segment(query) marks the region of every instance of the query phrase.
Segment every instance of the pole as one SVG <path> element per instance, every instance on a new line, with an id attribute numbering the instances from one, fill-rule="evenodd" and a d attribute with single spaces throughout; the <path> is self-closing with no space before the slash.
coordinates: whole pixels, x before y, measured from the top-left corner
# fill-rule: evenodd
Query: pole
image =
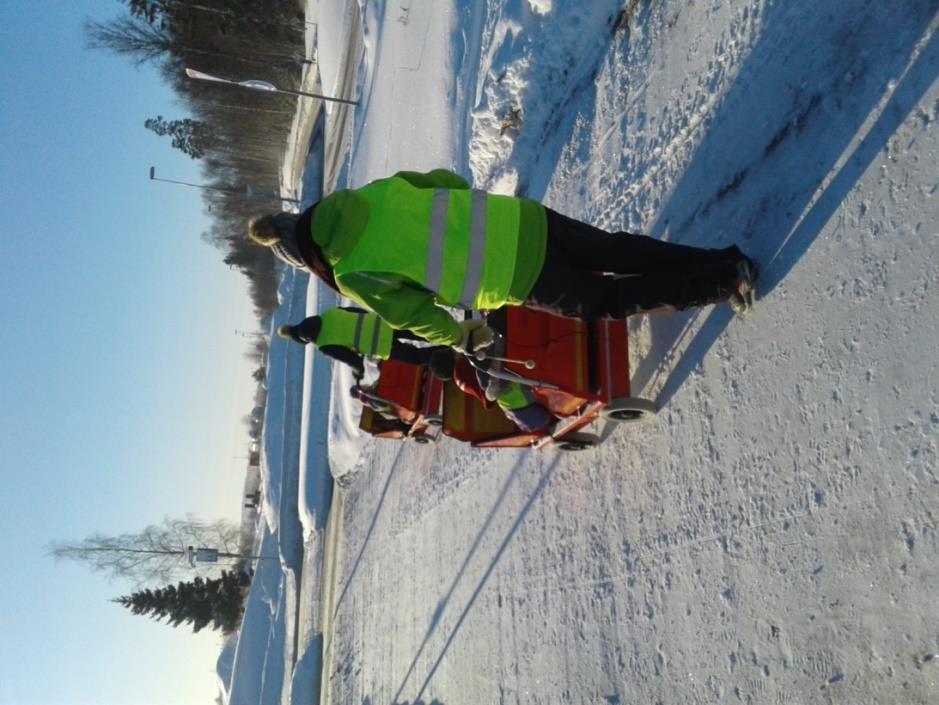
<path id="1" fill-rule="evenodd" d="M 346 104 L 357 105 L 357 101 L 348 99 L 332 97 L 313 93 L 288 89 L 280 89 L 267 81 L 255 80 L 235 81 L 214 76 L 186 67 L 185 72 L 188 77 L 200 80 L 229 84 L 260 91 L 281 93 L 305 97 L 318 98 L 322 100 Z"/>
<path id="2" fill-rule="evenodd" d="M 547 389 L 557 390 L 561 389 L 557 385 L 541 380 L 533 379 L 523 376 L 508 369 L 498 370 L 490 368 L 484 368 L 477 363 L 477 357 L 474 355 L 465 355 L 465 358 L 469 361 L 472 366 L 481 372 L 494 378 L 519 384 L 530 387 L 543 387 Z"/>
<path id="3" fill-rule="evenodd" d="M 280 556 L 265 556 L 261 555 L 239 554 L 231 553 L 219 552 L 219 557 L 249 559 L 266 560 L 276 559 Z"/>
<path id="4" fill-rule="evenodd" d="M 244 192 L 239 190 L 205 185 L 171 179 L 161 178 L 155 176 L 155 167 L 151 166 L 149 173 L 150 180 L 159 181 L 192 187 L 204 190 L 210 190 L 234 194 L 243 195 L 246 199 L 261 198 L 273 201 L 285 201 L 295 203 L 299 203 L 298 199 L 283 197 L 277 194 L 265 192 L 256 192 L 249 185 Z"/>
<path id="5" fill-rule="evenodd" d="M 352 105 L 357 105 L 358 101 L 347 99 L 328 97 L 318 94 L 288 89 L 276 89 L 270 92 L 277 92 L 299 96 L 317 98 L 328 101 Z M 271 90 L 269 89 L 261 88 L 258 90 Z"/>
<path id="6" fill-rule="evenodd" d="M 184 558 L 188 552 L 186 549 L 142 549 L 122 548 L 118 549 L 109 547 L 91 547 L 81 549 L 88 552 L 106 552 L 147 554 L 156 555 L 177 555 Z M 225 552 L 220 551 L 217 555 L 220 557 L 231 558 L 260 559 L 272 559 L 276 556 L 265 556 Z"/>
<path id="7" fill-rule="evenodd" d="M 527 359 L 525 360 L 502 357 L 487 353 L 483 350 L 477 350 L 474 354 L 477 360 L 483 361 L 487 359 L 507 363 L 522 365 L 529 370 L 534 369 L 536 365 L 535 361 L 531 359 Z"/>
<path id="8" fill-rule="evenodd" d="M 203 185 L 177 180 L 161 178 L 155 176 L 155 167 L 151 166 L 149 174 L 150 176 L 150 180 L 167 182 L 206 190 L 213 190 L 236 194 L 242 193 L 239 190 Z"/>

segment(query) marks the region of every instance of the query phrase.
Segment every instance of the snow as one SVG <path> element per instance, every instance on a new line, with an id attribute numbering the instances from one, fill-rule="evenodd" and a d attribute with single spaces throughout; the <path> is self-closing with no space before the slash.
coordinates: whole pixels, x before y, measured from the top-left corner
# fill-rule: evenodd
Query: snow
<path id="1" fill-rule="evenodd" d="M 552 12 L 553 0 L 528 0 L 529 6 L 532 12 L 541 15 L 547 15 Z"/>
<path id="2" fill-rule="evenodd" d="M 642 426 L 597 428 L 605 443 L 589 453 L 472 450 L 448 438 L 430 447 L 360 437 L 348 372 L 295 345 L 273 343 L 262 465 L 264 491 L 260 550 L 279 556 L 260 563 L 239 640 L 219 661 L 231 703 L 682 702 L 931 702 L 936 696 L 939 643 L 932 614 L 939 592 L 935 507 L 939 498 L 939 377 L 937 369 L 939 262 L 939 3 L 931 1 L 813 3 L 809 0 L 685 3 L 404 0 L 393 4 L 322 3 L 317 32 L 324 89 L 353 80 L 360 104 L 354 111 L 327 108 L 326 144 L 305 161 L 304 203 L 316 200 L 312 171 L 325 172 L 325 191 L 361 184 L 401 169 L 456 168 L 484 188 L 524 194 L 600 226 L 708 247 L 739 243 L 761 266 L 761 302 L 748 319 L 734 319 L 725 307 L 631 321 L 632 388 L 662 408 L 656 420 Z M 335 303 L 318 288 L 287 272 L 272 327 Z"/>
<path id="3" fill-rule="evenodd" d="M 483 54 L 476 80 L 476 101 L 470 105 L 472 125 L 468 154 L 474 185 L 498 192 L 523 194 L 529 191 L 527 183 L 533 176 L 529 164 L 519 161 L 536 155 L 553 135 L 566 115 L 565 107 L 591 86 L 598 63 L 608 46 L 622 6 L 621 0 L 598 0 L 591 3 L 561 3 L 553 12 L 547 2 L 548 18 L 532 17 L 523 4 L 490 2 L 482 35 Z"/>
<path id="4" fill-rule="evenodd" d="M 324 95 L 336 95 L 338 91 L 338 83 L 343 54 L 343 45 L 349 40 L 350 18 L 353 6 L 346 2 L 325 2 L 315 0 L 315 8 L 308 3 L 307 14 L 308 21 L 317 22 L 316 42 L 317 50 L 317 66 Z"/>

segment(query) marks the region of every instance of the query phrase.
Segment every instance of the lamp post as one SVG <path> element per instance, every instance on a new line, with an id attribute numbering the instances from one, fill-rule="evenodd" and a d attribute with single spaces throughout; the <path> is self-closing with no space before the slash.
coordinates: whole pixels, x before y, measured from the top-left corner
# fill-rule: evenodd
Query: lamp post
<path id="1" fill-rule="evenodd" d="M 281 89 L 266 81 L 256 80 L 235 81 L 214 76 L 186 67 L 185 72 L 188 77 L 196 79 L 234 85 L 260 91 L 281 93 L 299 96 L 318 98 L 327 101 L 353 105 L 357 105 L 357 101 L 348 99 L 324 96 L 324 95 L 288 89 Z"/>
<path id="2" fill-rule="evenodd" d="M 249 200 L 255 198 L 273 201 L 285 201 L 295 203 L 299 203 L 298 199 L 291 198 L 268 192 L 257 192 L 248 185 L 243 192 L 236 189 L 225 188 L 193 183 L 179 180 L 156 177 L 155 172 L 155 167 L 151 166 L 149 172 L 150 181 L 159 181 L 192 187 L 204 190 L 210 190 L 234 194 L 243 194 L 245 198 Z"/>

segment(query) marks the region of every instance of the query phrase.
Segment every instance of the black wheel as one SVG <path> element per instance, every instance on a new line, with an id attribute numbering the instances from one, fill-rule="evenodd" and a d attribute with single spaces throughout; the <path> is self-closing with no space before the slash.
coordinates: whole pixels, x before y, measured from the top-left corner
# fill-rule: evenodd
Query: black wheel
<path id="1" fill-rule="evenodd" d="M 557 445 L 560 450 L 571 452 L 588 450 L 597 446 L 600 442 L 599 437 L 593 434 L 574 432 L 564 436 L 557 441 Z"/>
<path id="2" fill-rule="evenodd" d="M 600 412 L 602 417 L 615 422 L 635 422 L 648 420 L 657 414 L 657 407 L 651 400 L 640 398 L 627 397 L 614 399 Z"/>
<path id="3" fill-rule="evenodd" d="M 643 412 L 631 409 L 624 409 L 622 410 L 618 410 L 611 412 L 607 415 L 607 418 L 617 421 L 636 421 L 642 419 L 644 416 Z"/>
<path id="4" fill-rule="evenodd" d="M 429 444 L 433 442 L 432 438 L 422 433 L 418 433 L 411 437 L 415 443 L 422 444 Z"/>
<path id="5" fill-rule="evenodd" d="M 436 427 L 440 427 L 443 425 L 443 421 L 442 416 L 436 415 L 425 416 L 425 420 L 428 425 Z"/>

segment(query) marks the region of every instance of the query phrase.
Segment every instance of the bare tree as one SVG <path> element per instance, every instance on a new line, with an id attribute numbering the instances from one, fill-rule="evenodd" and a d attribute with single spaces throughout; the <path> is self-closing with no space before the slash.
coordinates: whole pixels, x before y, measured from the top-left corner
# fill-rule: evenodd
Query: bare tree
<path id="1" fill-rule="evenodd" d="M 111 579 L 127 579 L 140 586 L 146 583 L 170 582 L 184 575 L 191 575 L 198 570 L 186 560 L 189 546 L 217 549 L 219 557 L 227 559 L 239 559 L 240 528 L 225 520 L 205 523 L 188 514 L 185 518 L 164 518 L 163 524 L 147 526 L 141 533 L 110 536 L 95 534 L 75 543 L 54 541 L 46 549 L 56 560 L 67 559 L 86 563 L 92 570 L 105 573 Z M 217 573 L 222 566 L 218 564 L 196 564 L 200 573 Z M 206 570 L 206 565 L 215 567 Z"/>
<path id="2" fill-rule="evenodd" d="M 171 51 L 174 45 L 173 38 L 164 32 L 143 20 L 128 16 L 121 16 L 107 22 L 86 21 L 85 30 L 90 48 L 104 49 L 130 58 L 134 64 L 138 65 L 148 62 L 159 63 L 166 59 L 166 54 Z"/>

